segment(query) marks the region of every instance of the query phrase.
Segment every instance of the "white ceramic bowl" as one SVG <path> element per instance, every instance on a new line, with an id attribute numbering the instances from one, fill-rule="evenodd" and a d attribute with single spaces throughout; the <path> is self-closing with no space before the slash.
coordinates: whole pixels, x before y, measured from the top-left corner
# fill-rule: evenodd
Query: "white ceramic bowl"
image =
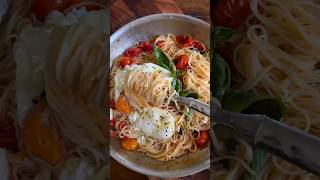
<path id="1" fill-rule="evenodd" d="M 169 33 L 178 34 L 188 34 L 204 43 L 209 47 L 210 35 L 210 25 L 203 21 L 189 16 L 176 14 L 156 14 L 154 15 L 146 16 L 131 22 L 124 26 L 114 33 L 112 35 L 110 39 L 110 66 L 111 66 L 113 59 L 120 55 L 128 48 L 132 46 L 137 42 L 149 39 L 151 35 L 160 34 L 165 35 Z M 123 165 L 132 170 L 146 175 L 166 178 L 175 177 L 180 177 L 194 174 L 210 167 L 210 161 L 209 159 L 210 155 L 209 147 L 203 149 L 196 153 L 189 153 L 175 160 L 164 162 L 155 160 L 139 152 L 127 151 L 120 147 L 119 138 L 111 138 L 110 143 L 110 153 L 113 158 Z"/>

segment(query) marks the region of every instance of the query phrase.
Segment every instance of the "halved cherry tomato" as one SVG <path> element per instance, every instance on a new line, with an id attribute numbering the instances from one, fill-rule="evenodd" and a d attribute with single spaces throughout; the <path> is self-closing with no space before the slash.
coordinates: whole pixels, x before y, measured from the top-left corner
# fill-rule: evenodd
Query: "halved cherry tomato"
<path id="1" fill-rule="evenodd" d="M 123 69 L 125 66 L 133 64 L 135 62 L 130 58 L 125 56 L 121 56 L 123 57 L 120 57 L 119 64 Z"/>
<path id="2" fill-rule="evenodd" d="M 204 44 L 199 42 L 200 41 L 193 41 L 193 43 L 192 47 L 202 53 L 202 52 L 206 51 L 206 48 Z"/>
<path id="3" fill-rule="evenodd" d="M 125 52 L 125 54 L 124 52 L 125 56 L 132 58 L 139 56 L 139 55 L 142 51 L 142 49 L 137 47 L 130 47 L 132 48 L 128 48 Z"/>
<path id="4" fill-rule="evenodd" d="M 219 25 L 228 27 L 232 28 L 236 28 L 240 26 L 246 19 L 251 13 L 250 2 L 252 0 L 222 0 L 217 3 L 216 7 L 214 7 L 213 12 L 213 23 Z"/>
<path id="5" fill-rule="evenodd" d="M 114 111 L 116 108 L 115 100 L 113 99 L 111 99 L 109 103 L 110 109 L 111 107 Z"/>
<path id="6" fill-rule="evenodd" d="M 201 147 L 200 148 L 204 147 L 204 145 L 206 145 L 209 139 L 209 136 L 208 131 L 200 131 L 200 134 L 197 140 L 196 139 L 196 143 L 197 147 Z"/>
<path id="7" fill-rule="evenodd" d="M 48 14 L 51 12 L 55 10 L 63 12 L 61 11 L 65 10 L 68 6 L 69 0 L 34 0 L 32 6 L 32 10 L 33 12 L 39 20 L 44 21 Z"/>
<path id="8" fill-rule="evenodd" d="M 114 127 L 116 123 L 116 122 L 115 118 L 114 118 L 110 120 L 110 127 Z"/>
<path id="9" fill-rule="evenodd" d="M 175 59 L 175 64 L 176 68 L 180 70 L 184 70 L 187 69 L 188 65 L 189 59 L 188 55 L 181 55 L 176 58 Z"/>
<path id="10" fill-rule="evenodd" d="M 153 47 L 152 44 L 148 41 L 143 41 L 145 42 L 141 42 L 138 47 L 140 48 L 145 52 L 152 52 L 153 51 Z"/>
<path id="11" fill-rule="evenodd" d="M 121 130 L 126 126 L 126 122 L 125 121 L 121 121 L 118 126 L 119 128 L 119 130 Z"/>
<path id="12" fill-rule="evenodd" d="M 114 131 L 110 130 L 110 137 L 117 137 L 119 135 Z"/>
<path id="13" fill-rule="evenodd" d="M 136 138 L 130 138 L 126 136 L 121 140 L 121 144 L 124 149 L 129 150 L 134 150 L 136 149 L 138 145 L 137 140 Z"/>
<path id="14" fill-rule="evenodd" d="M 132 111 L 130 105 L 128 104 L 124 95 L 123 95 L 119 97 L 116 103 L 116 110 L 119 111 L 123 112 L 124 113 L 130 113 Z"/>
<path id="15" fill-rule="evenodd" d="M 47 126 L 44 122 L 44 115 L 47 111 L 48 105 L 45 99 L 40 99 L 39 103 L 27 114 L 24 120 L 23 128 L 22 132 L 23 142 L 26 148 L 27 152 L 42 159 L 51 165 L 56 165 L 63 161 L 64 157 L 64 143 L 61 138 L 57 136 L 58 133 L 53 129 Z"/>
<path id="16" fill-rule="evenodd" d="M 162 48 L 164 45 L 164 41 L 159 41 L 155 44 L 160 48 Z"/>
<path id="17" fill-rule="evenodd" d="M 193 41 L 191 37 L 192 36 L 186 35 L 177 35 L 176 37 L 176 41 L 178 42 L 181 47 L 191 47 L 193 43 Z"/>

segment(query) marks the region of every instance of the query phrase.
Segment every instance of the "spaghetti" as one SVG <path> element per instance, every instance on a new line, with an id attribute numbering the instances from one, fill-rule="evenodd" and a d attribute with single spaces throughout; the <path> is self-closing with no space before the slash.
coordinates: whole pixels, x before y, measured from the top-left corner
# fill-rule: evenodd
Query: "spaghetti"
<path id="1" fill-rule="evenodd" d="M 210 82 L 209 69 L 210 65 L 208 52 L 204 52 L 205 46 L 197 41 L 188 36 L 168 34 L 167 36 L 157 36 L 148 41 L 142 42 L 133 47 L 129 48 L 119 57 L 114 60 L 111 72 L 111 96 L 115 102 L 115 107 L 111 110 L 113 115 L 111 118 L 113 122 L 115 132 L 120 138 L 122 146 L 126 149 L 140 151 L 153 158 L 160 161 L 168 161 L 179 157 L 187 153 L 193 153 L 198 151 L 205 145 L 208 140 L 207 130 L 210 128 L 210 121 L 208 117 L 185 106 L 177 103 L 174 98 L 179 92 L 172 83 L 177 81 L 181 82 L 183 91 L 191 91 L 199 95 L 199 99 L 206 103 L 210 103 L 209 80 Z M 198 142 L 205 137 L 206 141 L 202 144 Z M 195 46 L 196 43 L 201 46 Z"/>

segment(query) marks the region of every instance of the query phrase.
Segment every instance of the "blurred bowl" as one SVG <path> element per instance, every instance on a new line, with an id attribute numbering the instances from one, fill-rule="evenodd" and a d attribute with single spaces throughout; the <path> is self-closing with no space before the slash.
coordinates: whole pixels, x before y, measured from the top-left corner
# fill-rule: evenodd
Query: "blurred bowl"
<path id="1" fill-rule="evenodd" d="M 170 33 L 177 34 L 189 34 L 193 37 L 204 43 L 209 47 L 210 35 L 210 25 L 203 21 L 189 16 L 176 14 L 156 14 L 154 15 L 146 16 L 131 22 L 121 28 L 113 34 L 110 39 L 110 67 L 112 64 L 113 59 L 120 55 L 128 48 L 141 41 L 148 40 L 153 35 L 158 34 L 165 35 Z M 165 162 L 155 160 L 147 156 L 140 152 L 126 151 L 121 146 L 118 138 L 112 138 L 110 141 L 110 153 L 113 158 L 123 165 L 132 170 L 146 175 L 167 178 L 188 176 L 209 168 L 210 164 L 210 151 L 209 147 L 203 149 L 195 153 L 189 153 L 177 159 Z"/>

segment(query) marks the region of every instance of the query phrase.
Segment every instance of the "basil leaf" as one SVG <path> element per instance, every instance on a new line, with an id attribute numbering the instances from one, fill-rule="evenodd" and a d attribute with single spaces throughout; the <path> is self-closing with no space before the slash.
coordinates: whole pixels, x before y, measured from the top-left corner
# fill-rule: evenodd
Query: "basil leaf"
<path id="1" fill-rule="evenodd" d="M 214 26 L 213 33 L 213 39 L 214 45 L 219 45 L 223 44 L 232 37 L 233 32 L 232 29 L 226 27 L 216 26 L 215 28 Z"/>
<path id="2" fill-rule="evenodd" d="M 258 175 L 260 174 L 262 169 L 267 161 L 269 157 L 269 153 L 260 149 L 257 148 L 253 150 L 253 158 L 250 164 L 250 166 L 256 173 Z M 246 173 L 244 177 L 244 180 L 256 180 L 256 176 L 252 175 L 248 173 Z"/>
<path id="3" fill-rule="evenodd" d="M 191 91 L 189 90 L 181 90 L 181 92 L 179 94 L 180 96 L 189 97 L 196 99 L 200 98 L 199 97 L 199 94 Z"/>
<path id="4" fill-rule="evenodd" d="M 212 70 L 214 73 L 213 80 L 214 84 L 212 88 L 213 92 L 213 95 L 219 99 L 221 99 L 225 93 L 228 88 L 230 87 L 231 79 L 231 74 L 230 69 L 228 65 L 221 56 L 216 53 L 213 53 L 213 65 Z"/>
<path id="5" fill-rule="evenodd" d="M 169 59 L 158 46 L 155 46 L 154 49 L 154 54 L 156 58 L 156 64 L 166 69 L 172 73 L 173 67 L 172 68 L 172 63 Z"/>
<path id="6" fill-rule="evenodd" d="M 176 77 L 182 76 L 183 72 L 180 70 L 176 70 Z"/>
<path id="7" fill-rule="evenodd" d="M 178 93 L 180 94 L 180 92 L 182 88 L 182 84 L 180 80 L 178 79 L 173 79 L 171 83 L 171 84 Z"/>
<path id="8" fill-rule="evenodd" d="M 246 108 L 252 103 L 262 98 L 259 98 L 255 97 L 251 91 L 247 91 L 243 92 L 244 91 L 239 91 L 232 89 L 228 89 L 223 96 L 221 103 L 222 103 L 222 107 L 227 110 L 235 112 L 240 112 L 244 109 Z"/>
<path id="9" fill-rule="evenodd" d="M 286 108 L 284 104 L 279 100 L 271 98 L 266 98 L 268 99 L 263 99 L 255 102 L 251 104 L 245 109 L 241 111 L 242 113 L 249 114 L 263 114 L 268 116 L 276 120 L 280 120 L 286 113 Z"/>

